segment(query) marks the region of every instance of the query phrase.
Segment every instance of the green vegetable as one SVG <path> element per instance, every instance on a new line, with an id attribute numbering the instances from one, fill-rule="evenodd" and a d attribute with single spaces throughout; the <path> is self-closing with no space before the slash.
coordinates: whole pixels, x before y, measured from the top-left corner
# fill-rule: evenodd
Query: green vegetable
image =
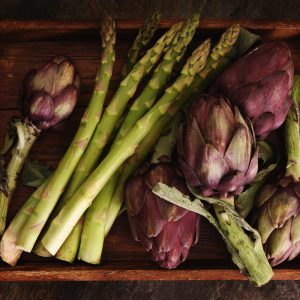
<path id="1" fill-rule="evenodd" d="M 35 187 L 37 188 L 41 186 L 45 181 L 53 172 L 53 170 L 46 164 L 39 161 L 29 159 L 25 162 L 21 176 L 22 182 L 23 184 L 31 187 Z"/>
<path id="2" fill-rule="evenodd" d="M 185 91 L 191 84 L 195 76 L 205 64 L 209 52 L 210 42 L 206 41 L 197 48 L 193 53 L 182 70 L 180 75 L 177 79 L 170 87 L 166 89 L 164 94 L 158 101 L 134 126 L 118 146 L 113 147 L 95 170 L 76 192 L 70 200 L 62 209 L 56 218 L 52 221 L 48 230 L 42 240 L 42 243 L 49 252 L 54 255 L 59 249 L 85 211 L 91 204 L 97 195 L 102 189 L 114 173 L 135 151 L 138 145 L 147 135 L 152 129 L 156 123 L 160 121 L 161 117 L 167 113 L 173 113 L 169 111 L 173 103 L 177 103 L 179 94 Z"/>
<path id="3" fill-rule="evenodd" d="M 48 183 L 50 178 L 45 181 L 43 185 L 38 188 L 23 205 L 17 213 L 5 231 L 2 237 L 0 244 L 0 255 L 3 261 L 11 265 L 11 266 L 15 266 L 18 260 L 22 253 L 22 251 L 16 246 L 16 242 L 19 235 L 28 218 L 31 214 L 38 201 L 42 194 L 44 188 Z"/>
<path id="4" fill-rule="evenodd" d="M 144 25 L 140 28 L 131 48 L 128 53 L 128 57 L 127 61 L 123 67 L 121 73 L 123 77 L 127 76 L 141 56 L 143 52 L 151 41 L 155 33 L 161 17 L 161 13 L 157 12 L 154 12 L 151 17 L 145 21 Z"/>
<path id="5" fill-rule="evenodd" d="M 264 141 L 258 141 L 259 151 L 259 156 L 263 162 L 261 167 L 259 171 L 255 177 L 251 182 L 247 188 L 235 199 L 235 207 L 237 211 L 242 217 L 246 218 L 247 216 L 253 208 L 255 203 L 255 199 L 260 188 L 267 180 L 272 172 L 276 168 L 278 164 L 279 158 L 275 157 L 272 148 Z"/>
<path id="6" fill-rule="evenodd" d="M 184 100 L 186 108 L 196 98 L 194 97 L 203 91 L 205 87 L 209 85 L 216 76 L 230 64 L 230 62 L 246 51 L 257 40 L 257 36 L 255 36 L 238 25 L 231 25 L 222 35 L 220 39 L 211 52 L 206 65 L 195 77 L 193 82 L 187 91 L 183 94 L 181 96 Z M 127 180 L 133 173 L 140 163 L 133 164 L 132 167 L 129 159 L 129 166 L 123 170 L 110 204 L 106 217 L 105 236 L 108 234 L 118 214 L 123 202 L 124 186 Z M 166 123 L 173 121 L 165 116 Z M 149 147 L 149 149 L 145 157 L 153 149 Z M 144 141 L 142 142 L 140 148 L 143 148 Z M 151 134 L 149 134 L 149 139 L 151 140 Z M 161 135 L 161 130 L 157 132 Z M 141 149 L 142 152 L 145 151 Z"/>
<path id="7" fill-rule="evenodd" d="M 13 121 L 17 132 L 17 144 L 13 148 L 12 152 L 12 156 L 5 171 L 4 172 L 5 174 L 1 180 L 0 189 L 0 237 L 5 229 L 6 223 L 6 219 L 9 203 L 15 190 L 19 173 L 20 173 L 32 147 L 35 142 L 41 131 L 35 126 L 30 122 L 17 119 Z"/>
<path id="8" fill-rule="evenodd" d="M 109 16 L 105 14 L 101 30 L 103 36 L 102 40 L 104 49 L 108 49 L 103 54 L 101 62 L 101 68 L 97 75 L 95 87 L 90 103 L 83 116 L 77 132 L 64 156 L 53 174 L 47 184 L 43 186 L 40 198 L 22 229 L 17 239 L 17 246 L 22 250 L 30 252 L 34 245 L 50 214 L 53 208 L 61 195 L 77 164 L 85 150 L 92 135 L 99 121 L 103 105 L 108 89 L 109 82 L 111 77 L 113 64 L 115 58 L 114 51 L 115 37 L 114 20 Z"/>
<path id="9" fill-rule="evenodd" d="M 114 128 L 125 109 L 128 102 L 133 96 L 140 82 L 151 70 L 160 58 L 166 45 L 172 42 L 173 38 L 183 25 L 179 23 L 176 24 L 160 38 L 152 48 L 148 50 L 144 56 L 139 61 L 132 70 L 122 81 L 117 91 L 111 100 L 104 113 L 84 154 L 77 166 L 71 179 L 64 195 L 64 200 L 66 200 L 72 196 L 77 189 L 91 173 L 96 166 L 99 158 L 112 133 Z"/>
<path id="10" fill-rule="evenodd" d="M 199 21 L 199 15 L 194 15 L 192 18 L 188 19 L 175 36 L 168 50 L 165 54 L 161 62 L 155 70 L 153 75 L 139 96 L 134 102 L 130 108 L 128 113 L 125 118 L 114 141 L 113 146 L 118 144 L 126 135 L 132 127 L 147 110 L 153 106 L 154 102 L 157 97 L 158 93 L 162 91 L 168 80 L 176 63 L 182 58 L 188 45 L 192 39 Z M 80 259 L 92 263 L 98 263 L 100 259 L 104 236 L 105 216 L 120 173 L 119 169 L 112 177 L 107 184 L 95 199 L 91 207 L 88 211 L 88 216 L 83 223 L 83 217 L 73 230 L 77 232 L 76 236 L 72 231 L 56 257 L 72 262 L 75 258 L 76 250 L 70 250 L 79 243 L 82 223 L 84 226 L 81 236 L 81 240 L 79 254 Z M 95 232 L 97 227 L 102 232 Z M 67 253 L 72 254 L 69 258 Z M 94 238 L 99 236 L 99 240 Z M 102 222 L 102 226 L 98 225 Z"/>

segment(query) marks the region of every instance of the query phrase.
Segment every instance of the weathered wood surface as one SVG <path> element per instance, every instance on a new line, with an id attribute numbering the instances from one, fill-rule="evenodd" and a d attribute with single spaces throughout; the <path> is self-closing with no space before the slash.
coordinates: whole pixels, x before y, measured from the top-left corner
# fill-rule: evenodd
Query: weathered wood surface
<path id="1" fill-rule="evenodd" d="M 42 134 L 32 151 L 31 158 L 42 160 L 55 167 L 71 140 L 83 111 L 90 97 L 100 56 L 100 41 L 97 22 L 30 21 L 26 22 L 8 21 L 0 21 L 0 141 L 3 140 L 6 123 L 13 116 L 18 115 L 19 99 L 19 91 L 23 77 L 30 68 L 37 67 L 43 64 L 53 55 L 63 53 L 71 57 L 75 62 L 81 75 L 82 81 L 81 95 L 78 106 L 66 130 L 57 132 L 49 131 Z M 24 255 L 17 268 L 10 268 L 0 263 L 0 280 L 155 280 L 160 279 L 167 280 L 199 280 L 216 279 L 239 280 L 244 278 L 231 262 L 225 247 L 213 228 L 204 219 L 201 224 L 200 242 L 192 250 L 188 260 L 179 269 L 170 271 L 161 270 L 154 263 L 149 262 L 148 255 L 138 244 L 132 241 L 125 213 L 118 219 L 105 243 L 102 266 L 98 267 L 92 267 L 85 264 L 76 263 L 72 266 L 52 259 L 45 259 L 32 255 Z M 249 21 L 245 20 L 239 23 L 262 35 L 264 39 L 286 39 L 291 48 L 296 69 L 300 72 L 300 22 L 286 22 Z M 110 92 L 110 96 L 118 85 L 119 73 L 137 28 L 141 25 L 141 21 L 117 21 L 118 30 L 117 57 Z M 217 38 L 224 29 L 234 21 L 223 20 L 203 20 L 195 39 L 199 41 L 207 36 Z M 300 259 L 296 259 L 292 263 L 282 264 L 281 268 L 276 271 L 275 279 L 300 279 Z M 9 213 L 9 219 L 13 216 L 22 203 L 26 200 L 32 189 L 19 186 L 15 194 Z M 161 30 L 170 26 L 174 21 L 164 20 L 161 24 Z"/>

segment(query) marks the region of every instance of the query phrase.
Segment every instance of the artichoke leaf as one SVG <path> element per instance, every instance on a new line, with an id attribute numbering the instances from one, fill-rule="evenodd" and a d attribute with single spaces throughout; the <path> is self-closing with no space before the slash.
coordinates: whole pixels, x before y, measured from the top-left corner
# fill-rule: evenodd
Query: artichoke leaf
<path id="1" fill-rule="evenodd" d="M 259 171 L 255 177 L 245 190 L 235 199 L 235 207 L 237 211 L 241 217 L 246 218 L 254 207 L 255 201 L 256 196 L 261 186 L 268 180 L 269 176 L 277 167 L 280 160 L 280 154 L 276 152 L 275 153 L 271 147 L 267 142 L 263 141 L 258 141 L 259 149 L 259 157 L 261 161 L 261 167 Z"/>
<path id="2" fill-rule="evenodd" d="M 48 177 L 53 173 L 53 170 L 46 164 L 42 162 L 34 160 L 27 160 L 24 166 L 21 176 L 22 183 L 27 186 L 32 187 L 36 187 L 36 188 L 43 184 Z"/>

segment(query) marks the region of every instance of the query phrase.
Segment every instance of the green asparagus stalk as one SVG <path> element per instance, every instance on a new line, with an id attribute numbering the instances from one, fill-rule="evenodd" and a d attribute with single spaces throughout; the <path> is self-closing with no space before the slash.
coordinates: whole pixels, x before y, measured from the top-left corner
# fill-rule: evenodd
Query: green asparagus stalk
<path id="1" fill-rule="evenodd" d="M 183 26 L 177 33 L 158 67 L 156 68 L 152 77 L 137 99 L 133 103 L 114 141 L 114 144 L 118 143 L 129 131 L 136 121 L 153 105 L 158 93 L 162 91 L 166 84 L 175 65 L 183 56 L 188 45 L 192 39 L 199 22 L 199 15 L 195 14 L 192 18 L 188 19 Z M 84 222 L 86 228 L 91 228 L 93 232 L 89 233 L 85 228 L 82 234 L 81 248 L 88 248 L 91 253 L 84 251 L 85 257 L 81 256 L 81 260 L 98 261 L 92 257 L 93 247 L 90 246 L 93 242 L 98 250 L 102 241 L 103 243 L 103 237 L 99 241 L 95 238 L 91 240 L 84 237 L 87 236 L 101 237 L 95 233 L 93 226 L 85 224 L 96 222 L 95 228 L 102 228 L 99 226 L 101 220 L 103 222 L 103 231 L 105 222 L 105 212 L 97 213 L 96 206 L 102 210 L 107 209 L 119 175 L 119 171 L 117 171 L 108 182 L 106 187 L 98 194 L 90 209 L 95 213 L 88 213 L 89 217 Z M 77 250 L 77 246 L 80 240 L 81 229 L 84 217 L 82 217 L 56 255 L 57 258 L 70 262 L 74 261 Z M 99 215 L 104 217 L 99 221 Z"/>
<path id="2" fill-rule="evenodd" d="M 41 219 L 37 222 L 35 221 L 35 217 L 44 205 L 51 207 L 57 202 L 71 176 L 78 162 L 86 148 L 91 137 L 100 119 L 101 114 L 105 98 L 107 93 L 110 80 L 112 73 L 113 64 L 115 59 L 115 53 L 114 49 L 115 39 L 115 25 L 113 19 L 105 13 L 101 27 L 102 43 L 104 50 L 101 61 L 101 68 L 97 75 L 94 91 L 90 102 L 81 120 L 78 130 L 69 147 L 53 175 L 46 185 L 44 185 L 39 201 L 24 225 L 17 240 L 22 240 L 29 227 L 32 233 L 30 245 L 18 246 L 21 250 L 31 251 L 38 236 L 47 220 L 48 216 Z"/>
<path id="3" fill-rule="evenodd" d="M 162 116 L 170 112 L 170 107 L 178 100 L 178 95 L 191 85 L 196 73 L 205 65 L 209 51 L 210 41 L 208 40 L 195 50 L 183 68 L 180 75 L 177 79 L 170 87 L 166 89 L 164 94 L 158 101 L 134 126 L 126 136 L 122 139 L 122 143 L 113 147 L 99 165 L 62 209 L 56 218 L 52 221 L 48 230 L 42 240 L 43 245 L 51 254 L 55 255 L 80 218 L 117 169 L 134 153 L 137 146 L 147 135 Z M 30 230 L 26 236 L 29 241 L 31 240 Z M 41 210 L 39 218 L 43 218 L 43 213 Z M 27 241 L 23 239 L 22 244 Z"/>
<path id="4" fill-rule="evenodd" d="M 81 184 L 90 174 L 96 166 L 99 158 L 111 135 L 115 126 L 125 109 L 128 102 L 133 96 L 140 82 L 151 70 L 160 58 L 166 45 L 170 44 L 176 34 L 182 27 L 182 23 L 177 23 L 159 39 L 153 47 L 147 51 L 145 55 L 144 55 L 120 84 L 119 88 L 111 100 L 103 115 L 87 148 L 82 158 L 76 168 L 64 195 L 64 199 L 69 199 Z"/>
<path id="5" fill-rule="evenodd" d="M 48 178 L 30 197 L 23 205 L 14 218 L 4 233 L 1 240 L 0 245 L 0 255 L 3 261 L 11 265 L 11 266 L 15 266 L 22 252 L 16 245 L 16 241 L 22 229 L 28 218 L 32 212 L 38 201 L 38 199 L 41 195 L 45 186 L 49 183 L 50 178 Z"/>
<path id="6" fill-rule="evenodd" d="M 181 30 L 178 32 L 168 50 L 165 54 L 162 61 L 156 69 L 152 77 L 138 98 L 134 102 L 125 118 L 115 139 L 114 144 L 118 143 L 129 131 L 138 119 L 139 120 L 145 112 L 153 106 L 156 97 L 166 84 L 176 64 L 180 61 L 184 54 L 186 49 L 193 37 L 196 29 L 199 23 L 199 15 L 195 14 L 193 17 L 187 20 Z"/>
<path id="7" fill-rule="evenodd" d="M 104 231 L 106 216 L 106 212 L 108 208 L 109 203 L 103 200 L 107 198 L 110 199 L 118 177 L 112 176 L 110 180 L 111 184 L 106 184 L 100 192 L 91 206 L 87 211 L 84 221 L 82 231 L 78 256 L 78 259 L 90 263 L 95 264 L 100 263 L 101 254 L 104 242 Z"/>
<path id="8" fill-rule="evenodd" d="M 158 121 L 150 132 L 138 146 L 135 152 L 118 170 L 121 176 L 113 176 L 97 196 L 87 212 L 87 216 L 91 219 L 86 218 L 84 223 L 79 251 L 78 258 L 92 264 L 98 264 L 100 263 L 103 246 L 105 235 L 106 218 L 108 206 L 110 205 L 110 201 L 114 196 L 122 199 L 125 186 L 127 180 L 136 170 L 145 159 L 154 147 L 161 136 L 162 133 L 170 123 L 174 117 L 173 117 L 180 108 L 183 101 L 176 103 L 171 108 L 173 114 L 167 114 Z"/>
<path id="9" fill-rule="evenodd" d="M 154 127 L 137 148 L 133 156 L 128 159 L 121 168 L 117 183 L 112 195 L 111 200 L 109 204 L 109 209 L 106 214 L 106 218 L 104 232 L 104 237 L 106 237 L 112 226 L 119 212 L 123 202 L 124 193 L 127 181 L 129 177 L 133 175 L 140 165 L 144 162 L 147 157 L 151 152 L 156 145 L 165 129 L 168 127 L 174 118 L 172 114 L 166 114 L 160 121 L 156 123 Z M 179 104 L 175 105 L 171 108 L 175 115 L 180 108 L 182 103 L 185 103 L 185 98 L 181 97 Z"/>
<path id="10" fill-rule="evenodd" d="M 128 59 L 122 69 L 121 74 L 123 77 L 127 76 L 140 57 L 141 57 L 142 53 L 150 42 L 153 37 L 155 33 L 161 17 L 161 15 L 159 12 L 155 12 L 149 19 L 147 19 L 143 26 L 140 29 L 135 39 L 131 48 L 128 53 Z"/>
<path id="11" fill-rule="evenodd" d="M 82 117 L 86 120 L 81 120 L 82 124 L 81 123 L 79 127 L 85 128 L 84 122 L 92 122 L 92 126 L 91 131 L 89 134 L 89 140 L 95 129 L 100 119 L 102 112 L 104 102 L 107 94 L 110 81 L 112 75 L 114 60 L 115 62 L 115 46 L 116 40 L 115 23 L 111 16 L 108 16 L 105 10 L 103 16 L 103 21 L 101 24 L 100 31 L 102 42 L 102 55 L 100 65 L 97 73 L 95 85 L 92 97 L 88 108 L 86 109 L 84 117 Z M 40 256 L 51 256 L 51 254 L 46 251 L 42 245 L 38 242 L 34 250 L 35 253 Z M 61 196 L 59 194 L 58 198 Z"/>
<path id="12" fill-rule="evenodd" d="M 0 186 L 0 236 L 2 235 L 5 229 L 7 212 L 9 204 L 16 187 L 17 183 L 18 176 L 21 171 L 31 149 L 39 134 L 41 130 L 34 126 L 31 122 L 27 121 L 22 121 L 18 119 L 14 121 L 14 125 L 16 129 L 17 133 L 17 143 L 14 147 L 12 151 L 12 156 L 10 161 L 6 169 L 5 175 Z"/>
<path id="13" fill-rule="evenodd" d="M 226 59 L 228 54 L 236 47 L 237 41 L 240 34 L 240 29 L 239 25 L 231 25 L 222 35 L 219 41 L 212 50 L 208 58 L 207 63 L 203 69 L 196 75 L 194 81 L 186 92 L 181 94 L 181 96 L 187 105 L 193 100 L 195 95 L 202 92 L 207 85 L 211 83 L 218 73 L 222 70 L 229 64 L 230 60 Z M 127 180 L 135 170 L 134 166 L 132 171 L 126 171 L 127 167 L 125 169 L 118 171 L 122 174 L 119 180 L 115 191 L 112 197 L 110 205 L 107 212 L 105 230 L 105 236 L 108 234 L 118 214 L 123 202 L 123 196 L 124 186 Z M 240 54 L 236 51 L 233 58 Z M 225 59 L 226 63 L 223 63 Z M 166 121 L 170 122 L 171 120 Z"/>

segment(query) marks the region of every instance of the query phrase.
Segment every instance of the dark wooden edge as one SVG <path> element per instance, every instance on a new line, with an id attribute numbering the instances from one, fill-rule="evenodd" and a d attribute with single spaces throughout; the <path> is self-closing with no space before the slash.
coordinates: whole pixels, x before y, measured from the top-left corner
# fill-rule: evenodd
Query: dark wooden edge
<path id="1" fill-rule="evenodd" d="M 0 23 L 0 32 L 16 30 L 53 30 L 60 29 L 67 30 L 90 29 L 99 29 L 99 21 L 74 21 L 52 20 L 32 20 L 28 21 L 10 20 L 2 20 Z M 273 30 L 300 30 L 300 21 L 286 21 L 268 20 L 222 19 L 207 19 L 201 21 L 199 25 L 200 28 L 208 28 L 214 29 L 223 28 L 231 25 L 232 24 L 238 23 L 242 26 L 250 29 Z M 143 20 L 116 20 L 116 25 L 118 29 L 137 29 L 143 24 Z M 160 22 L 160 28 L 168 28 L 180 19 L 165 19 Z"/>
<path id="2" fill-rule="evenodd" d="M 166 281 L 170 280 L 174 281 L 197 280 L 247 280 L 247 278 L 236 269 L 212 269 L 208 267 L 199 269 L 184 269 L 180 268 L 176 270 L 169 270 L 157 269 L 154 265 L 154 269 L 148 268 L 144 266 L 148 262 L 133 262 L 129 270 L 127 262 L 114 262 L 114 265 L 98 266 L 78 266 L 49 264 L 45 265 L 41 264 L 30 264 L 13 268 L 7 267 L 0 268 L 0 281 L 120 281 L 139 280 L 146 281 L 157 280 Z M 273 280 L 300 280 L 300 269 L 275 269 Z"/>

